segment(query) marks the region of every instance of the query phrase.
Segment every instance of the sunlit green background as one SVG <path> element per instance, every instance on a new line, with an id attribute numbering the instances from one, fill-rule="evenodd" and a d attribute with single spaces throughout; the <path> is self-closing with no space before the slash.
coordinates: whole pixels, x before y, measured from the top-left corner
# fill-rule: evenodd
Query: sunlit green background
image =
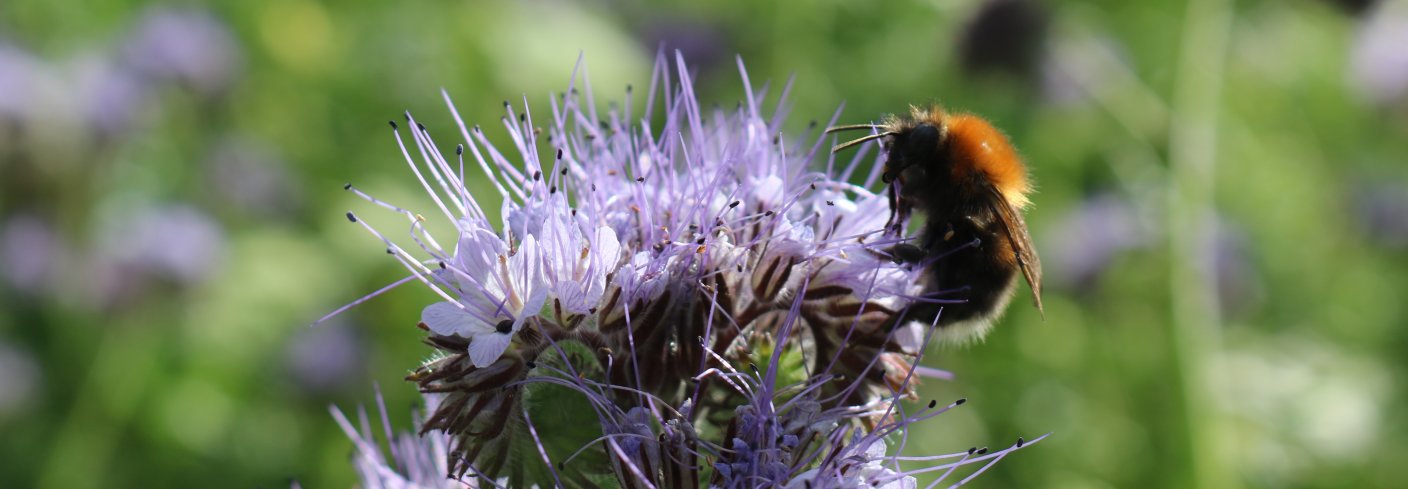
<path id="1" fill-rule="evenodd" d="M 845 104 L 842 122 L 864 122 L 915 103 L 936 101 L 986 115 L 1013 137 L 1040 185 L 1029 222 L 1046 269 L 1045 322 L 1022 300 L 982 346 L 936 349 L 928 364 L 956 372 L 955 382 L 928 381 L 924 395 L 971 402 L 911 432 L 910 455 L 946 452 L 1053 432 L 1051 438 L 1002 462 L 972 487 L 1400 487 L 1408 477 L 1408 388 L 1408 4 L 1394 0 L 1142 1 L 803 1 L 774 6 L 754 0 L 654 3 L 638 0 L 488 2 L 256 1 L 154 3 L 111 0 L 4 0 L 0 13 L 0 487 L 284 487 L 349 487 L 351 445 L 328 416 L 328 406 L 372 405 L 379 384 L 397 428 L 407 428 L 417 394 L 401 377 L 427 353 L 413 324 L 432 294 L 415 286 L 395 290 L 320 327 L 307 326 L 319 316 L 400 277 L 379 244 L 343 219 L 344 211 L 379 212 L 340 188 L 348 180 L 381 197 L 429 211 L 385 124 L 408 108 L 433 129 L 451 124 L 438 90 L 446 87 L 470 122 L 496 123 L 505 98 L 545 111 L 548 92 L 562 90 L 581 51 L 599 99 L 621 99 L 626 83 L 645 86 L 657 46 L 681 49 L 697 71 L 704 103 L 733 106 L 742 92 L 733 56 L 740 53 L 755 84 L 795 77 L 788 126 L 799 131 Z"/>

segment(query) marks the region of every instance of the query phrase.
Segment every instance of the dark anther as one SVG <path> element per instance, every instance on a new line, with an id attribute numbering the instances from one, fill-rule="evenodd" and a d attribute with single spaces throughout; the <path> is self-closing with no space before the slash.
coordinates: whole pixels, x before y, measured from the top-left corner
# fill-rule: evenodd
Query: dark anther
<path id="1" fill-rule="evenodd" d="M 395 253 L 395 250 L 391 248 L 387 248 L 386 250 L 387 254 L 392 255 L 396 254 Z"/>
<path id="2" fill-rule="evenodd" d="M 928 408 L 933 409 L 935 406 L 936 408 L 937 401 L 935 400 L 931 400 L 928 404 Z"/>
<path id="3" fill-rule="evenodd" d="M 973 455 L 977 450 L 976 446 L 971 448 L 966 452 L 970 455 Z"/>
<path id="4" fill-rule="evenodd" d="M 481 127 L 477 124 L 473 126 L 473 131 L 477 133 L 482 133 L 482 131 Z"/>
<path id="5" fill-rule="evenodd" d="M 1020 437 L 1019 437 L 1015 446 L 1020 448 L 1020 447 L 1024 446 L 1025 442 L 1024 438 Z"/>
<path id="6" fill-rule="evenodd" d="M 593 307 L 594 308 L 589 308 L 589 314 L 596 314 L 598 310 L 597 308 Z"/>
<path id="7" fill-rule="evenodd" d="M 447 269 L 447 266 L 445 262 L 441 261 L 437 263 L 441 269 Z"/>
<path id="8" fill-rule="evenodd" d="M 404 111 L 403 112 L 403 116 L 408 123 L 411 119 L 411 115 L 408 110 Z"/>
<path id="9" fill-rule="evenodd" d="M 626 86 L 626 93 L 630 94 L 633 90 L 633 86 L 629 84 L 627 85 Z"/>
<path id="10" fill-rule="evenodd" d="M 563 158 L 563 150 L 559 148 L 556 154 L 556 158 L 560 160 Z"/>
<path id="11" fill-rule="evenodd" d="M 779 144 L 780 142 L 781 133 L 777 133 L 774 137 L 772 143 L 775 145 Z"/>
<path id="12" fill-rule="evenodd" d="M 463 144 L 458 144 L 456 150 L 456 154 L 458 155 L 462 155 L 464 151 L 464 147 Z"/>
<path id="13" fill-rule="evenodd" d="M 349 221 L 354 223 L 358 221 L 352 212 L 348 212 L 347 211 L 346 216 Z"/>
<path id="14" fill-rule="evenodd" d="M 705 243 L 706 239 L 706 238 L 701 237 L 696 240 L 696 244 L 700 244 L 701 245 Z"/>
<path id="15" fill-rule="evenodd" d="M 541 179 L 541 171 L 535 171 L 533 178 L 536 181 Z"/>
<path id="16" fill-rule="evenodd" d="M 348 183 L 344 185 L 343 189 L 346 190 L 350 190 L 352 186 L 352 184 Z"/>
<path id="17" fill-rule="evenodd" d="M 593 182 L 590 186 L 591 191 L 595 192 L 597 189 L 594 183 Z"/>
<path id="18" fill-rule="evenodd" d="M 735 200 L 728 205 L 729 208 L 734 208 L 738 206 L 741 202 L 742 201 Z"/>
<path id="19" fill-rule="evenodd" d="M 555 194 L 557 190 L 557 186 L 554 185 L 550 187 L 550 194 Z"/>
<path id="20" fill-rule="evenodd" d="M 528 361 L 524 364 L 530 369 L 536 368 L 536 362 L 532 361 Z"/>
<path id="21" fill-rule="evenodd" d="M 394 130 L 398 129 L 398 125 L 396 124 L 394 120 L 388 120 L 388 122 L 392 129 Z"/>
<path id="22" fill-rule="evenodd" d="M 577 214 L 577 209 L 572 209 L 570 212 L 573 217 L 575 217 Z"/>
<path id="23" fill-rule="evenodd" d="M 502 103 L 505 108 L 508 108 L 510 105 L 509 101 L 505 100 Z"/>
<path id="24" fill-rule="evenodd" d="M 962 398 L 956 401 L 955 402 L 955 406 L 964 404 L 966 402 L 966 398 Z"/>
<path id="25" fill-rule="evenodd" d="M 977 455 L 982 455 L 987 454 L 989 450 L 988 447 L 983 447 L 976 452 Z"/>
<path id="26" fill-rule="evenodd" d="M 518 118 L 520 123 L 526 121 L 526 113 L 520 113 Z"/>
<path id="27" fill-rule="evenodd" d="M 826 203 L 829 206 L 833 206 L 835 205 L 834 201 L 827 200 Z"/>
<path id="28" fill-rule="evenodd" d="M 510 319 L 506 319 L 497 323 L 495 327 L 495 331 L 502 334 L 508 334 L 512 331 L 512 327 L 514 323 L 514 321 Z"/>
<path id="29" fill-rule="evenodd" d="M 420 131 L 424 132 L 426 131 L 426 127 L 421 123 L 417 123 L 417 127 Z"/>
<path id="30" fill-rule="evenodd" d="M 560 171 L 560 175 L 564 176 L 568 173 L 568 169 L 566 168 L 562 168 Z"/>
<path id="31" fill-rule="evenodd" d="M 638 182 L 644 182 L 645 178 L 643 177 L 639 177 L 635 180 Z"/>
<path id="32" fill-rule="evenodd" d="M 764 215 L 767 217 L 771 217 L 771 216 L 775 215 L 775 212 L 771 210 L 767 210 L 769 211 L 765 211 Z"/>
<path id="33" fill-rule="evenodd" d="M 810 189 L 812 190 L 816 190 L 817 188 L 814 182 L 810 184 Z"/>
<path id="34" fill-rule="evenodd" d="M 809 129 L 813 129 L 818 126 L 818 121 L 814 120 L 810 120 L 812 121 L 809 121 L 808 126 Z"/>

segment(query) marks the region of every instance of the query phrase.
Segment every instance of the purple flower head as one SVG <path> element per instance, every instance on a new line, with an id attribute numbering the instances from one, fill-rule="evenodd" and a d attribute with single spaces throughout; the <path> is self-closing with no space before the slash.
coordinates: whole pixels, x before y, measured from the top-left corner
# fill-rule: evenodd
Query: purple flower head
<path id="1" fill-rule="evenodd" d="M 376 236 L 411 275 L 394 285 L 418 279 L 443 299 L 426 307 L 420 320 L 438 354 L 407 378 L 438 400 L 421 431 L 447 434 L 450 475 L 473 474 L 481 484 L 577 486 L 606 477 L 628 485 L 652 487 L 781 487 L 815 469 L 810 479 L 907 480 L 897 467 L 882 466 L 885 441 L 866 436 L 897 433 L 922 415 L 905 415 L 900 399 L 914 399 L 918 375 L 936 372 L 915 366 L 934 330 L 932 325 L 902 322 L 904 309 L 919 298 L 918 270 L 894 262 L 886 250 L 903 239 L 886 235 L 889 200 L 873 191 L 880 165 L 870 165 L 864 186 L 848 183 L 861 167 L 864 150 L 841 169 L 832 161 L 817 165 L 825 138 L 782 136 L 782 110 L 765 116 L 759 105 L 767 90 L 754 90 L 740 64 L 747 95 L 734 110 L 704 110 L 695 98 L 690 75 L 678 54 L 674 69 L 661 55 L 642 108 L 628 86 L 625 103 L 600 112 L 585 79 L 552 99 L 545 118 L 505 101 L 502 122 L 513 151 L 500 151 L 479 127 L 466 125 L 451 105 L 462 144 L 451 158 L 440 152 L 428 128 L 406 115 L 407 126 L 392 123 L 406 162 L 457 233 L 447 247 L 424 229 L 426 218 L 347 187 L 369 201 L 407 217 L 412 246 L 400 245 L 350 212 L 347 217 Z M 500 223 L 491 223 L 483 199 L 465 188 L 469 172 L 481 173 L 495 190 Z"/>

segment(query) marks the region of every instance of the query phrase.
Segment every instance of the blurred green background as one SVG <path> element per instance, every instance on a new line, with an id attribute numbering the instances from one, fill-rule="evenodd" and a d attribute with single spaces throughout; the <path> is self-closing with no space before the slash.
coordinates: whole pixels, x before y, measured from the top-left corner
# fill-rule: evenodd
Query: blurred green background
<path id="1" fill-rule="evenodd" d="M 656 3 L 643 1 L 397 2 L 234 1 L 218 3 L 99 0 L 5 0 L 0 10 L 0 487 L 222 487 L 346 487 L 354 483 L 347 441 L 326 410 L 372 404 L 379 384 L 397 427 L 405 429 L 418 394 L 401 377 L 427 353 L 413 324 L 432 294 L 414 285 L 393 291 L 320 327 L 307 326 L 322 314 L 393 281 L 401 273 L 379 244 L 343 219 L 348 208 L 370 216 L 377 211 L 340 188 L 348 180 L 391 201 L 429 210 L 384 123 L 408 108 L 433 129 L 451 124 L 438 90 L 446 87 L 470 122 L 495 122 L 506 98 L 544 111 L 549 91 L 562 91 L 579 52 L 584 52 L 599 99 L 619 99 L 627 82 L 644 87 L 657 46 L 681 50 L 696 69 L 704 103 L 731 106 L 743 93 L 732 57 L 741 54 L 755 83 L 795 78 L 788 125 L 798 131 L 846 102 L 842 122 L 861 122 L 931 100 L 983 114 L 1010 133 L 1040 185 L 1028 220 L 1046 269 L 1046 321 L 1020 299 L 984 345 L 935 349 L 927 364 L 956 372 L 955 382 L 927 382 L 924 395 L 971 402 L 911 433 L 910 454 L 946 452 L 1054 432 L 1050 439 L 1003 461 L 972 487 L 1400 487 L 1408 477 L 1408 388 L 1408 165 L 1408 3 L 1393 0 L 1147 1 L 804 1 L 772 6 L 749 0 Z"/>

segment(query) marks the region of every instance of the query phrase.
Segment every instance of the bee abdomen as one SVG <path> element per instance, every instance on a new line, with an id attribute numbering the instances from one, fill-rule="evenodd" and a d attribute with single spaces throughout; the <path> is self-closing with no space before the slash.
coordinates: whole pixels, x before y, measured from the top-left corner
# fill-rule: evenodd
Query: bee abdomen
<path id="1" fill-rule="evenodd" d="M 981 333 L 988 323 L 1005 309 L 1015 290 L 1019 268 L 1008 240 L 1000 239 L 1000 228 L 992 217 L 979 215 L 929 221 L 920 238 L 927 255 L 924 260 L 927 267 L 922 276 L 923 296 L 914 302 L 903 316 L 903 320 L 939 325 L 942 336 L 952 338 L 966 325 L 978 326 L 972 331 Z M 958 337 L 971 336 L 966 333 Z"/>

